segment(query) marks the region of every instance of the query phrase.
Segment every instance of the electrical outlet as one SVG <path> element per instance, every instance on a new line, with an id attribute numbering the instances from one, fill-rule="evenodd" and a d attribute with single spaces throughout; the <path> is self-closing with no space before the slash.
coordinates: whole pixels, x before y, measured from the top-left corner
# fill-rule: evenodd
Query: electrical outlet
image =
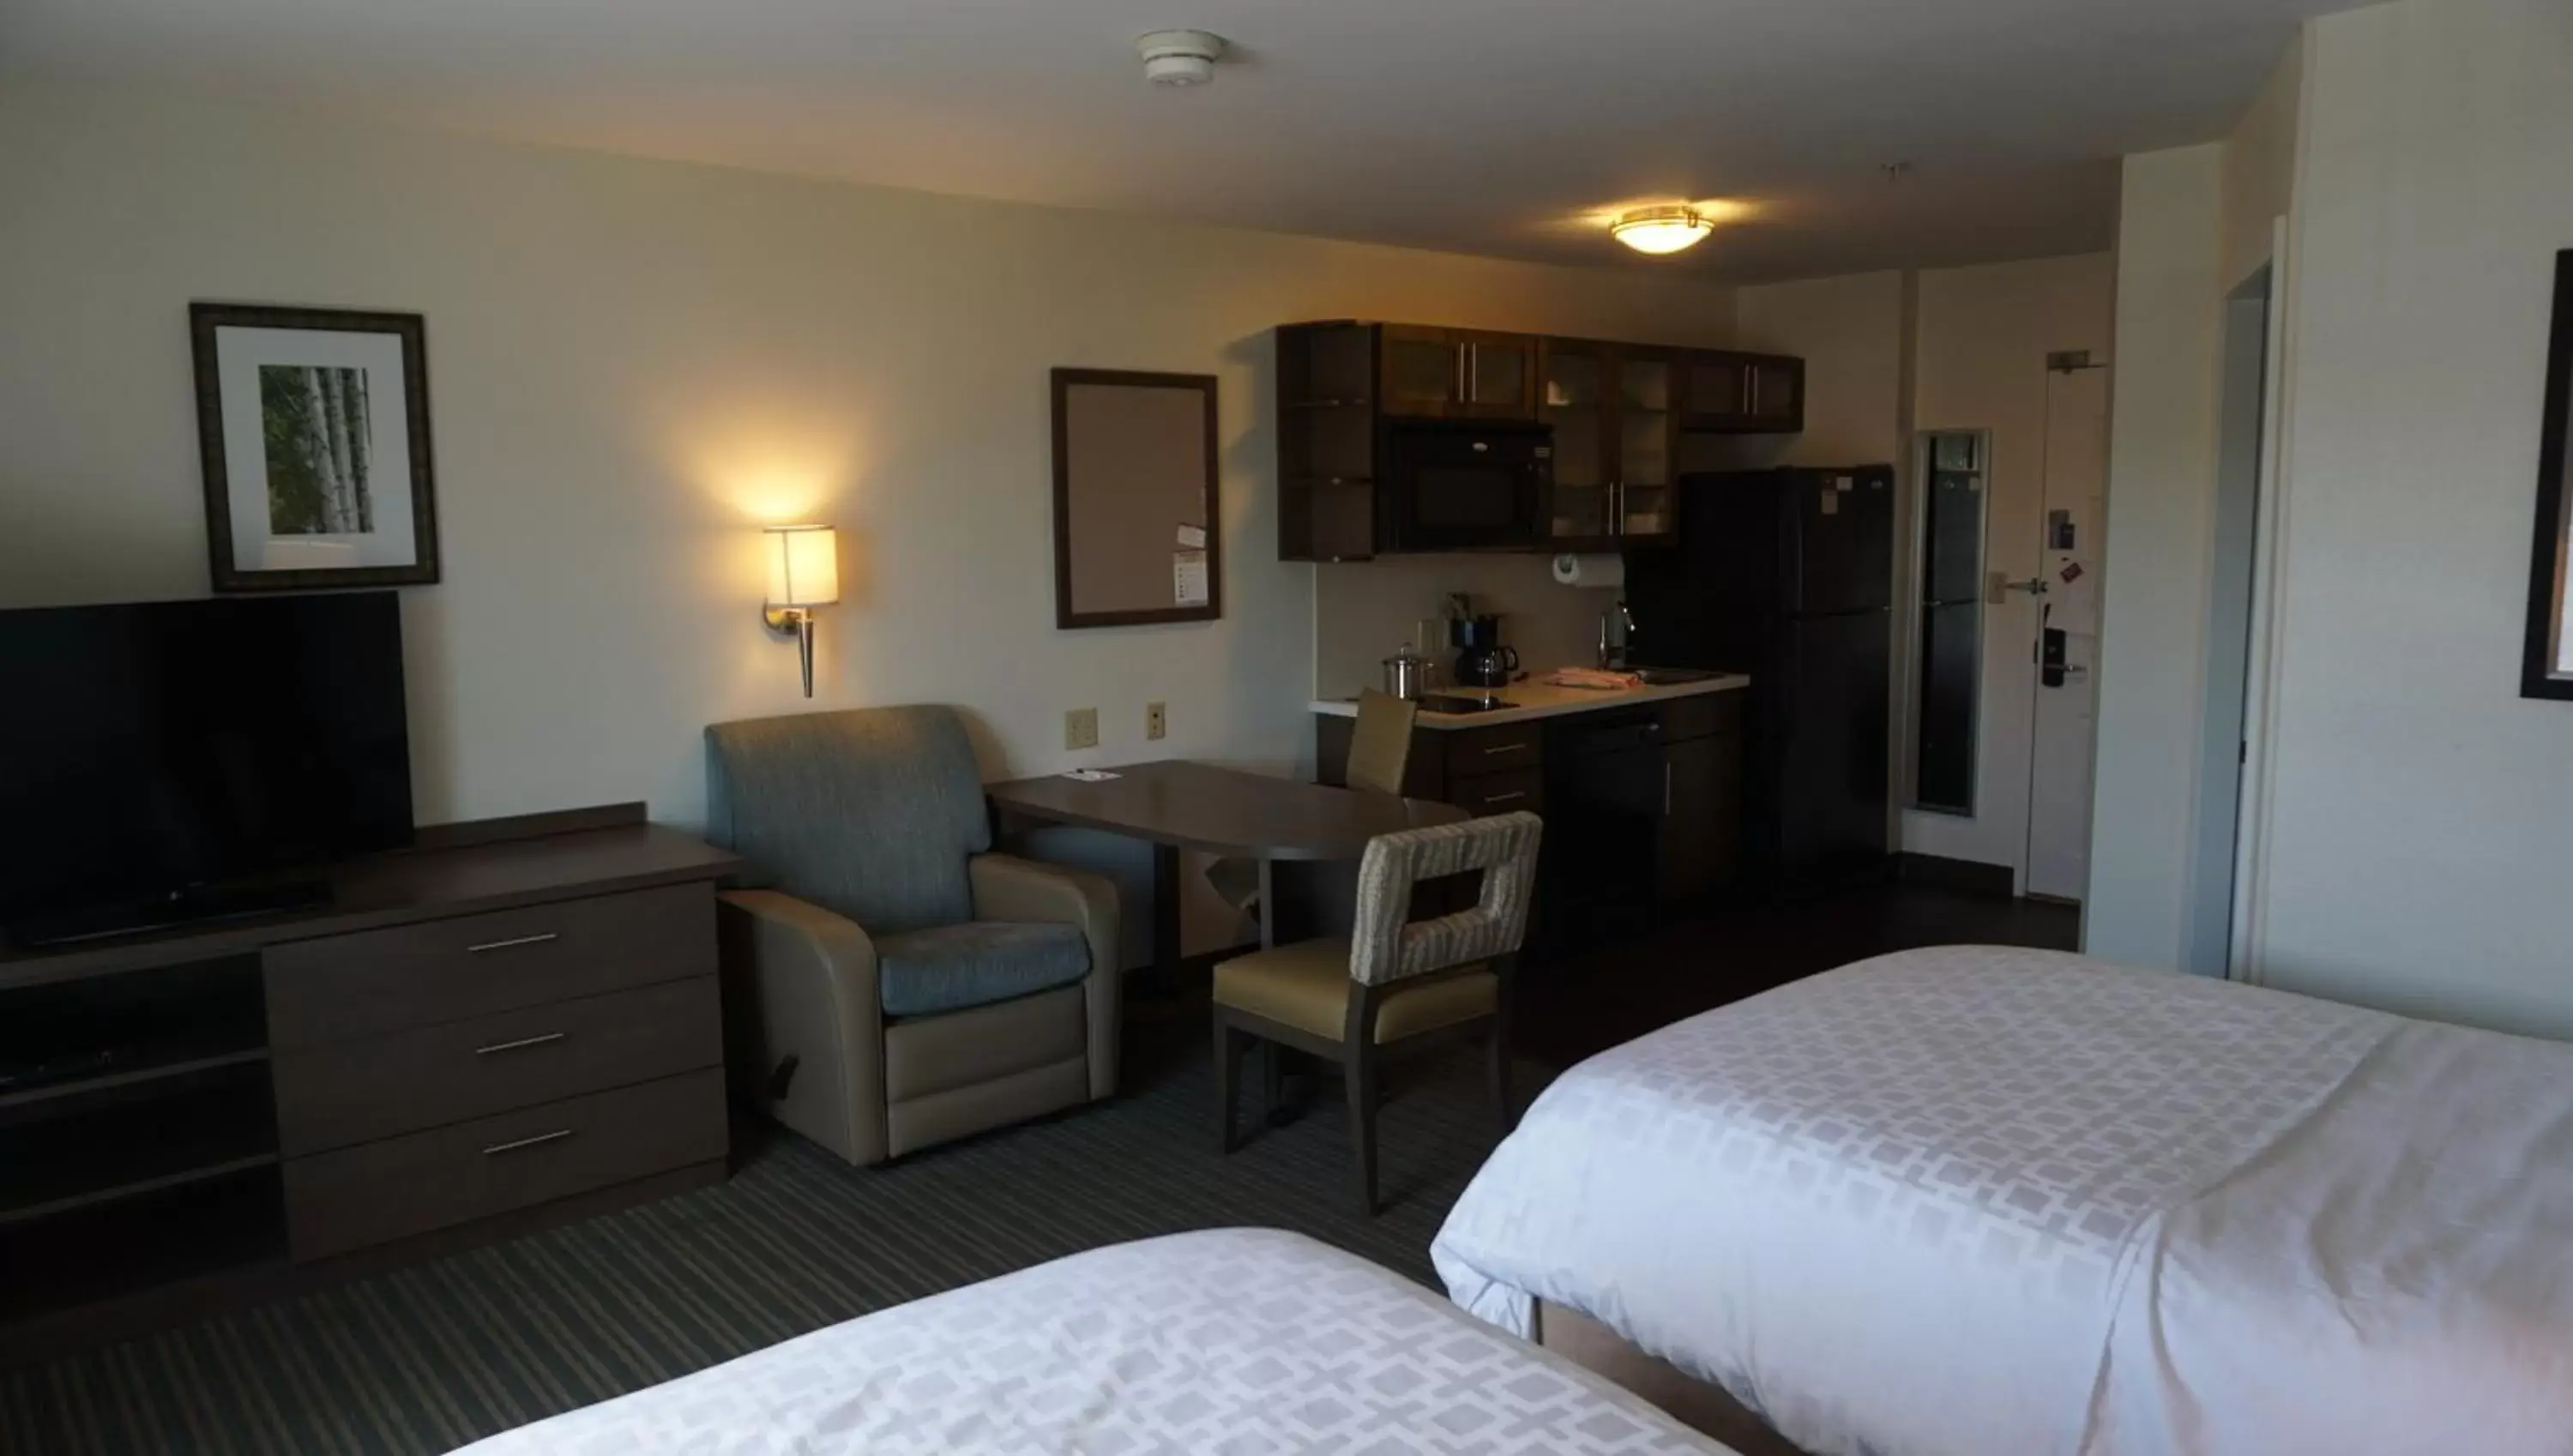
<path id="1" fill-rule="evenodd" d="M 1096 708 L 1080 708 L 1067 711 L 1065 719 L 1065 747 L 1072 750 L 1096 748 L 1099 743 L 1098 715 Z"/>
<path id="2" fill-rule="evenodd" d="M 1161 740 L 1167 737 L 1167 711 L 1165 703 L 1158 701 L 1148 702 L 1146 713 L 1146 736 L 1148 740 Z"/>

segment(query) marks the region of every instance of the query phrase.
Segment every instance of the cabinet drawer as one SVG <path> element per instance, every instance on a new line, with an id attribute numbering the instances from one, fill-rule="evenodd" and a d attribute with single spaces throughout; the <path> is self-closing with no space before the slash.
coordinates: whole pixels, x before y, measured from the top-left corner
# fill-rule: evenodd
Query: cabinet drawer
<path id="1" fill-rule="evenodd" d="M 1445 731 L 1445 770 L 1450 781 L 1481 776 L 1503 770 L 1533 767 L 1541 764 L 1543 738 L 1540 724 L 1534 721 L 1485 728 Z"/>
<path id="2" fill-rule="evenodd" d="M 1544 773 L 1536 767 L 1483 774 L 1455 781 L 1451 786 L 1448 801 L 1479 817 L 1521 811 L 1543 814 Z"/>
<path id="3" fill-rule="evenodd" d="M 711 886 L 691 884 L 430 922 L 273 947 L 264 954 L 271 1042 L 280 1049 L 349 1040 L 708 974 L 715 971 L 715 927 Z"/>
<path id="4" fill-rule="evenodd" d="M 722 1074 L 711 1070 L 411 1135 L 287 1161 L 284 1170 L 291 1253 L 296 1260 L 308 1261 L 719 1158 L 727 1152 Z"/>
<path id="5" fill-rule="evenodd" d="M 700 977 L 636 990 L 276 1054 L 274 1072 L 281 1145 L 290 1157 L 712 1067 L 721 1064 L 720 1003 L 715 979 Z"/>
<path id="6" fill-rule="evenodd" d="M 1659 711 L 1662 735 L 1668 742 L 1741 731 L 1742 694 L 1738 689 L 1674 699 L 1661 704 Z"/>

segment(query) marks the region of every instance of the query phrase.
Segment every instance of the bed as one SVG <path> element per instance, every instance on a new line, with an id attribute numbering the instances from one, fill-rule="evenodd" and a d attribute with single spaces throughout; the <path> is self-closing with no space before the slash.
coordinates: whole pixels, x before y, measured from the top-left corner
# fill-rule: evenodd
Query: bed
<path id="1" fill-rule="evenodd" d="M 1588 1061 L 1553 1084 L 1479 1172 L 1435 1239 L 1431 1256 L 1456 1303 L 1506 1330 L 1553 1339 L 1557 1322 L 1622 1343 L 1616 1358 L 1675 1371 L 1807 1451 L 1835 1456 L 1979 1453 L 2573 1451 L 2573 1047 L 2443 1026 L 2273 992 L 2030 951 L 1965 946 L 1864 961 L 1673 1026 Z"/>
<path id="2" fill-rule="evenodd" d="M 692 1375 L 465 1447 L 472 1456 L 896 1456 L 900 1453 L 1114 1453 L 1118 1456 L 1279 1456 L 1293 1452 L 1476 1453 L 1480 1456 L 1656 1456 L 1725 1451 L 1617 1386 L 1471 1320 L 1435 1294 L 1368 1262 L 1291 1233 L 1234 1228 L 1105 1247 L 836 1325 Z"/>

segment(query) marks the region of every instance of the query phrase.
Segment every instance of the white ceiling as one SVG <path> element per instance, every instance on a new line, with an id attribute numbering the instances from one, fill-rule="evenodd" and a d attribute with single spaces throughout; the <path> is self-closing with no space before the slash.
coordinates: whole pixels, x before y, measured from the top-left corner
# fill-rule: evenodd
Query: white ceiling
<path id="1" fill-rule="evenodd" d="M 337 106 L 505 137 L 968 194 L 1537 260 L 1683 269 L 1747 281 L 2087 251 L 2111 242 L 2118 155 L 2219 136 L 2248 102 L 2302 19 L 2347 0 L 7 0 L 0 4 L 0 74 L 159 84 Z M 1628 260 L 1587 217 L 1619 203 L 1735 199 L 1750 213 L 1677 260 Z M 1130 45 L 1138 33 L 1174 25 L 1215 29 L 1241 48 L 1211 87 L 1185 93 L 1147 86 Z M 1889 186 L 1878 168 L 1900 158 L 1916 164 L 1910 181 Z"/>

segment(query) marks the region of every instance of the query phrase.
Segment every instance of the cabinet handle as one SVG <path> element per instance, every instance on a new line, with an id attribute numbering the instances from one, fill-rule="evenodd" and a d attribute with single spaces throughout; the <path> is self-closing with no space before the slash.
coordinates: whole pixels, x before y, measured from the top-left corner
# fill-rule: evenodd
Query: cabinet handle
<path id="1" fill-rule="evenodd" d="M 467 953 L 477 955 L 501 950 L 524 947 L 554 942 L 559 939 L 558 933 L 542 933 L 467 946 Z"/>
<path id="2" fill-rule="evenodd" d="M 1745 372 L 1746 390 L 1746 414 L 1757 416 L 1760 411 L 1760 386 L 1761 372 L 1757 364 L 1747 367 Z"/>
<path id="3" fill-rule="evenodd" d="M 556 1032 L 479 1047 L 473 1054 L 478 1057 L 484 1057 L 558 1043 L 567 1040 L 567 1033 Z"/>
<path id="4" fill-rule="evenodd" d="M 564 1128 L 532 1136 L 499 1143 L 482 1148 L 484 1155 L 493 1156 L 524 1149 L 568 1138 L 575 1134 L 572 1128 Z"/>
<path id="5" fill-rule="evenodd" d="M 1664 789 L 1663 816 L 1667 818 L 1672 814 L 1673 804 L 1673 772 L 1671 764 L 1666 760 L 1664 767 Z"/>
<path id="6" fill-rule="evenodd" d="M 1528 744 L 1523 741 L 1482 748 L 1481 752 L 1488 756 L 1524 751 Z"/>
<path id="7" fill-rule="evenodd" d="M 1486 795 L 1482 801 L 1486 806 L 1490 805 L 1516 801 L 1526 799 L 1526 791 L 1509 791 L 1500 793 Z"/>
<path id="8" fill-rule="evenodd" d="M 1465 400 L 1471 405 L 1479 400 L 1479 352 L 1472 344 L 1466 344 L 1462 350 L 1467 366 Z"/>

